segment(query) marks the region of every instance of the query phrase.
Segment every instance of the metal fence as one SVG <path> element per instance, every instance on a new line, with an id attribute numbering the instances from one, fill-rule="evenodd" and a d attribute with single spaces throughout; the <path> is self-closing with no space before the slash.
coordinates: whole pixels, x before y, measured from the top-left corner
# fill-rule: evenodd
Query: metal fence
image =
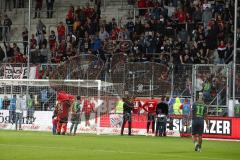
<path id="1" fill-rule="evenodd" d="M 231 99 L 232 86 L 231 65 L 211 65 L 213 64 L 205 65 L 171 65 L 169 66 L 152 62 L 129 62 L 126 55 L 120 54 L 117 58 L 112 56 L 110 61 L 103 62 L 100 57 L 92 55 L 80 55 L 62 64 L 49 64 L 29 65 L 36 67 L 36 75 L 45 75 L 38 78 L 53 80 L 76 80 L 80 79 L 87 80 L 100 80 L 106 84 L 103 88 L 102 94 L 106 96 L 124 96 L 126 93 L 133 96 L 140 97 L 148 97 L 152 96 L 159 97 L 163 96 L 174 97 L 183 97 L 192 98 L 192 102 L 196 100 L 199 92 L 202 92 L 206 98 L 206 102 L 209 106 L 209 112 L 213 115 L 226 115 L 228 111 L 229 100 Z M 1 64 L 1 72 L 2 78 L 15 77 L 22 78 L 26 78 L 25 74 L 28 72 L 25 64 Z M 240 65 L 238 65 L 237 70 L 236 97 L 239 98 L 240 94 L 240 87 L 239 83 L 240 71 Z M 62 90 L 61 84 L 57 84 L 53 83 L 52 88 L 55 90 Z M 85 92 L 84 89 L 80 91 L 85 93 L 86 92 L 91 93 L 95 91 L 88 88 Z M 6 88 L 7 93 L 10 89 Z M 77 92 L 75 88 L 73 92 Z"/>

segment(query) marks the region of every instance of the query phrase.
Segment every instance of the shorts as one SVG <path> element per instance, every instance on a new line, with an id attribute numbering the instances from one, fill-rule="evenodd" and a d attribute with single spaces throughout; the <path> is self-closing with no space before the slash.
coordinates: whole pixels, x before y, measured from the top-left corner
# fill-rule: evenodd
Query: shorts
<path id="1" fill-rule="evenodd" d="M 60 118 L 59 124 L 60 123 L 68 123 L 68 117 L 63 117 L 65 118 Z"/>
<path id="2" fill-rule="evenodd" d="M 73 123 L 80 123 L 80 113 L 76 114 L 72 114 L 71 121 Z"/>
<path id="3" fill-rule="evenodd" d="M 192 135 L 193 135 L 197 134 L 202 135 L 204 130 L 204 120 L 202 119 L 193 119 L 192 122 Z"/>
<path id="4" fill-rule="evenodd" d="M 90 119 L 90 114 L 85 114 L 85 121 L 89 121 Z"/>

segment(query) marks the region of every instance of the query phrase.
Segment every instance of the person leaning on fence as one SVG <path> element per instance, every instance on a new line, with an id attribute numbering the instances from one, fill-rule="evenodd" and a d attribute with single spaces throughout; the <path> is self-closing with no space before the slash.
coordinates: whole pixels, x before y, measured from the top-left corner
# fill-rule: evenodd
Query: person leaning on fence
<path id="1" fill-rule="evenodd" d="M 128 135 L 131 135 L 131 129 L 132 125 L 131 127 L 132 121 L 132 113 L 131 115 L 134 106 L 133 101 L 133 100 L 128 97 L 127 98 L 123 98 L 123 121 L 121 129 L 121 134 L 122 136 L 124 132 L 124 128 L 127 121 L 128 121 Z"/>
<path id="2" fill-rule="evenodd" d="M 2 102 L 3 106 L 3 109 L 8 109 L 9 105 L 10 105 L 10 101 L 8 97 L 6 96 L 4 96 L 3 103 Z"/>
<path id="3" fill-rule="evenodd" d="M 191 105 L 188 98 L 185 98 L 184 100 L 182 114 L 183 112 L 183 125 L 185 126 L 189 126 L 190 121 L 189 123 L 189 121 L 191 109 Z"/>
<path id="4" fill-rule="evenodd" d="M 34 101 L 33 96 L 34 95 L 30 94 L 27 100 L 27 119 L 29 120 L 33 118 L 34 112 Z"/>
<path id="5" fill-rule="evenodd" d="M 23 97 L 21 94 L 20 97 L 17 99 L 16 104 L 16 113 L 15 126 L 16 124 L 15 128 L 17 131 L 19 127 L 19 130 L 22 130 L 22 126 L 20 125 L 22 125 L 23 117 L 23 112 L 26 108 L 26 101 Z"/>
<path id="6" fill-rule="evenodd" d="M 13 123 L 11 124 L 15 123 L 16 111 L 16 95 L 13 95 L 13 97 L 10 101 L 9 112 L 9 123 Z"/>
<path id="7" fill-rule="evenodd" d="M 175 102 L 173 105 L 173 110 L 175 115 L 181 115 L 182 113 L 181 107 L 182 105 L 181 101 L 179 97 L 176 97 Z"/>
<path id="8" fill-rule="evenodd" d="M 77 100 L 76 98 L 74 102 L 73 102 L 71 114 L 71 124 L 72 122 L 70 129 L 70 135 L 72 135 L 72 131 L 74 128 L 73 135 L 76 135 L 77 128 L 79 123 L 80 123 L 81 119 L 80 120 L 81 116 L 80 118 L 81 114 L 81 97 L 79 96 L 77 96 Z"/>

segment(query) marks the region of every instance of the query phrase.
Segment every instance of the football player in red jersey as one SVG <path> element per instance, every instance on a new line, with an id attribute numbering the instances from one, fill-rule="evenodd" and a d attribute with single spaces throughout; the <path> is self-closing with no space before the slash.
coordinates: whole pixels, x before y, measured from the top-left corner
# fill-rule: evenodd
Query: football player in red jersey
<path id="1" fill-rule="evenodd" d="M 87 98 L 84 100 L 82 112 L 84 112 L 85 118 L 85 124 L 86 128 L 88 126 L 90 126 L 90 122 L 89 121 L 91 113 L 92 112 L 94 111 L 95 106 L 96 105 L 92 102 Z"/>
<path id="2" fill-rule="evenodd" d="M 143 108 L 148 114 L 147 123 L 147 135 L 149 134 L 149 130 L 151 123 L 152 125 L 152 133 L 154 136 L 155 130 L 155 123 L 156 109 L 158 102 L 156 99 L 154 99 L 153 95 L 150 100 L 148 100 L 144 103 Z"/>
<path id="3" fill-rule="evenodd" d="M 59 120 L 57 126 L 57 133 L 59 136 L 62 132 L 62 135 L 66 135 L 65 134 L 67 130 L 68 117 L 68 113 L 69 114 L 72 103 L 70 100 L 66 100 L 61 102 L 61 107 L 59 107 L 58 114 L 58 118 Z"/>

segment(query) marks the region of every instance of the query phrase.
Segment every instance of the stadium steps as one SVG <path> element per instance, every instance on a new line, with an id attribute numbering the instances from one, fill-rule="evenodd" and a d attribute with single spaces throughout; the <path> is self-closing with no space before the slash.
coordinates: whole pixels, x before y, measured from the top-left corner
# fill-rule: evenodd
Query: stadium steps
<path id="1" fill-rule="evenodd" d="M 56 32 L 56 27 L 59 22 L 61 21 L 65 22 L 65 19 L 67 12 L 68 9 L 71 4 L 75 6 L 85 6 L 85 4 L 90 0 L 57 0 L 54 6 L 59 8 L 58 9 L 58 13 L 54 13 L 52 19 L 48 19 L 46 18 L 47 14 L 45 11 L 46 11 L 46 5 L 44 0 L 43 7 L 43 13 L 41 13 L 41 19 L 46 26 L 47 28 L 47 34 L 45 35 L 49 35 L 49 31 L 51 30 L 55 30 Z M 103 4 L 101 11 L 101 18 L 106 20 L 107 22 L 112 20 L 112 18 L 114 18 L 118 21 L 122 17 L 129 17 L 129 15 L 133 15 L 134 14 L 130 14 L 128 9 L 132 7 L 127 5 L 127 0 L 123 0 L 123 2 L 120 0 L 105 0 L 105 5 Z M 6 13 L 12 20 L 13 24 L 11 28 L 11 34 L 10 34 L 12 42 L 17 41 L 22 41 L 22 35 L 23 28 L 24 26 L 28 26 L 28 4 L 26 3 L 24 9 L 20 8 L 19 9 L 15 9 L 11 12 L 6 12 Z M 38 18 L 33 20 L 34 16 L 34 8 L 35 4 L 32 4 L 31 21 L 31 34 L 36 34 L 36 26 L 38 22 Z M 18 42 L 18 46 L 20 47 L 21 51 L 23 47 L 21 42 Z M 91 3 L 89 4 L 92 6 L 95 4 Z"/>

